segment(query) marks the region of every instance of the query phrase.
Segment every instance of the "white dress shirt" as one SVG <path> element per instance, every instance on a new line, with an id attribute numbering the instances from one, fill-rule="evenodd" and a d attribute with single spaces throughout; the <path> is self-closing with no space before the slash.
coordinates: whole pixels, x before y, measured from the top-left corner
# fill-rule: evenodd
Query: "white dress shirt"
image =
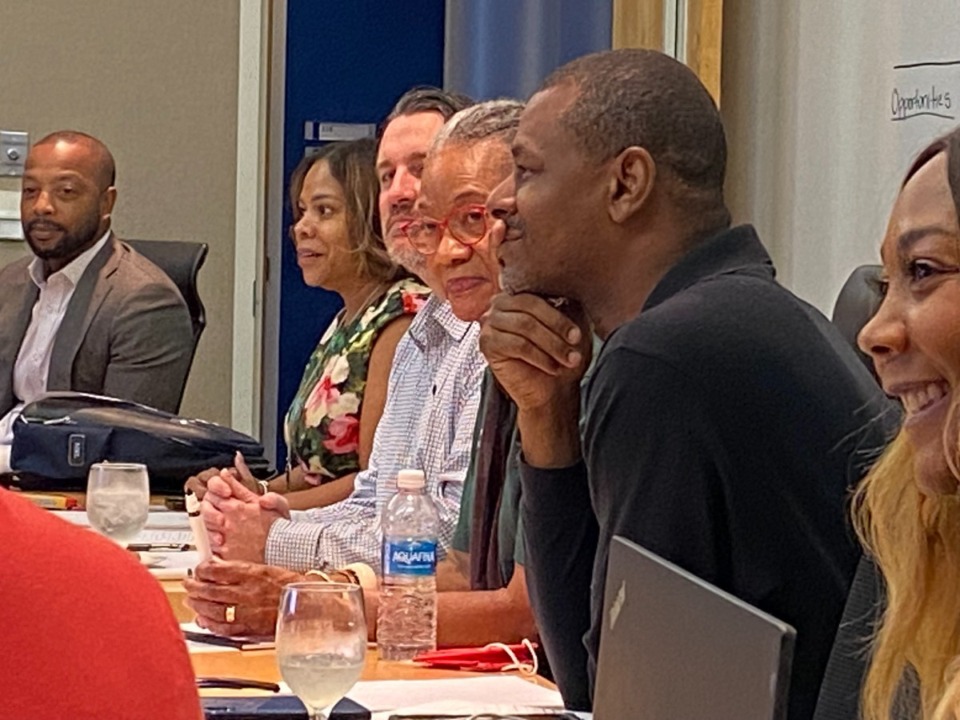
<path id="1" fill-rule="evenodd" d="M 0 421 L 0 471 L 5 471 L 9 462 L 9 446 L 12 442 L 14 422 L 26 404 L 33 401 L 46 392 L 52 351 L 57 334 L 77 285 L 92 260 L 108 241 L 110 234 L 109 229 L 98 242 L 60 270 L 44 279 L 43 264 L 41 258 L 34 258 L 27 269 L 33 282 L 39 289 L 39 296 L 32 310 L 32 317 L 23 339 L 15 364 L 13 374 L 13 393 L 19 401 Z"/>

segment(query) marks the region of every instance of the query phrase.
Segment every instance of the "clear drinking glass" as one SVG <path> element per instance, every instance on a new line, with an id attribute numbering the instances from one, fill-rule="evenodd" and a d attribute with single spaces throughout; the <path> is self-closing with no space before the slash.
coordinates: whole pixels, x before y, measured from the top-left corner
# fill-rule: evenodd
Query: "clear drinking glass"
<path id="1" fill-rule="evenodd" d="M 307 708 L 309 717 L 315 720 L 326 720 L 328 711 L 350 690 L 360 677 L 363 669 L 367 642 L 367 629 L 361 588 L 357 585 L 316 582 L 292 583 L 284 588 L 280 600 L 276 634 L 276 655 L 282 677 Z"/>
<path id="2" fill-rule="evenodd" d="M 133 540 L 147 523 L 150 499 L 148 473 L 145 465 L 136 463 L 115 463 L 103 462 L 92 465 L 89 472 L 86 499 L 86 510 L 91 524 L 97 531 L 123 545 Z"/>

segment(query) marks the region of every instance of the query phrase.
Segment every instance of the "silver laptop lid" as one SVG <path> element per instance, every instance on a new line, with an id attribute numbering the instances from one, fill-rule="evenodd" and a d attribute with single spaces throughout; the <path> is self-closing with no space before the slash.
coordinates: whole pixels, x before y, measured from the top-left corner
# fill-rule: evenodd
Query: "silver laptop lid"
<path id="1" fill-rule="evenodd" d="M 594 720 L 785 720 L 795 629 L 617 535 L 611 542 L 604 598 L 604 609 L 594 701 Z"/>

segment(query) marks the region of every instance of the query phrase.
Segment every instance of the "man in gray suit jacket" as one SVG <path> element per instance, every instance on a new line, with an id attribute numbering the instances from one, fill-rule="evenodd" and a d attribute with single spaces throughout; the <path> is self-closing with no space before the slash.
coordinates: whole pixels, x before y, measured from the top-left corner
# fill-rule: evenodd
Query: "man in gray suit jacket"
<path id="1" fill-rule="evenodd" d="M 89 392 L 136 401 L 168 411 L 176 411 L 191 359 L 193 342 L 191 320 L 185 303 L 169 276 L 115 237 L 110 230 L 111 213 L 116 199 L 114 160 L 103 143 L 84 133 L 65 131 L 48 135 L 32 147 L 27 158 L 21 196 L 21 217 L 25 238 L 34 254 L 0 269 L 0 445 L 11 442 L 12 422 L 22 406 L 46 391 L 67 390 Z"/>

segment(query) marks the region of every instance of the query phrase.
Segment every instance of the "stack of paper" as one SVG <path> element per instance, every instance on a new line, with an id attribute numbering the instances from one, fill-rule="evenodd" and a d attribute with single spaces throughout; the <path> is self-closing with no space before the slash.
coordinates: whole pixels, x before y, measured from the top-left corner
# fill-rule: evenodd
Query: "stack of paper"
<path id="1" fill-rule="evenodd" d="M 187 577 L 188 570 L 194 568 L 200 559 L 196 551 L 166 551 L 149 547 L 159 545 L 192 546 L 194 541 L 186 512 L 169 511 L 164 508 L 151 506 L 146 525 L 129 545 L 142 545 L 144 548 L 130 548 L 145 551 L 140 553 L 141 560 L 157 579 L 182 579 Z M 93 529 L 86 511 L 56 511 L 57 516 L 73 524 Z"/>
<path id="2" fill-rule="evenodd" d="M 563 713 L 563 703 L 559 693 L 519 677 L 510 675 L 498 676 L 424 680 L 360 681 L 348 694 L 349 698 L 371 710 L 373 720 L 385 720 L 392 715 L 421 714 L 462 715 L 468 717 L 480 713 L 491 713 L 503 715 L 522 714 Z"/>
<path id="3" fill-rule="evenodd" d="M 189 524 L 186 512 L 177 512 L 151 508 L 145 528 L 140 532 L 132 542 L 136 544 L 193 544 L 193 536 L 189 529 Z M 63 511 L 57 512 L 57 516 L 67 521 L 80 526 L 90 527 L 90 521 L 86 511 Z"/>

